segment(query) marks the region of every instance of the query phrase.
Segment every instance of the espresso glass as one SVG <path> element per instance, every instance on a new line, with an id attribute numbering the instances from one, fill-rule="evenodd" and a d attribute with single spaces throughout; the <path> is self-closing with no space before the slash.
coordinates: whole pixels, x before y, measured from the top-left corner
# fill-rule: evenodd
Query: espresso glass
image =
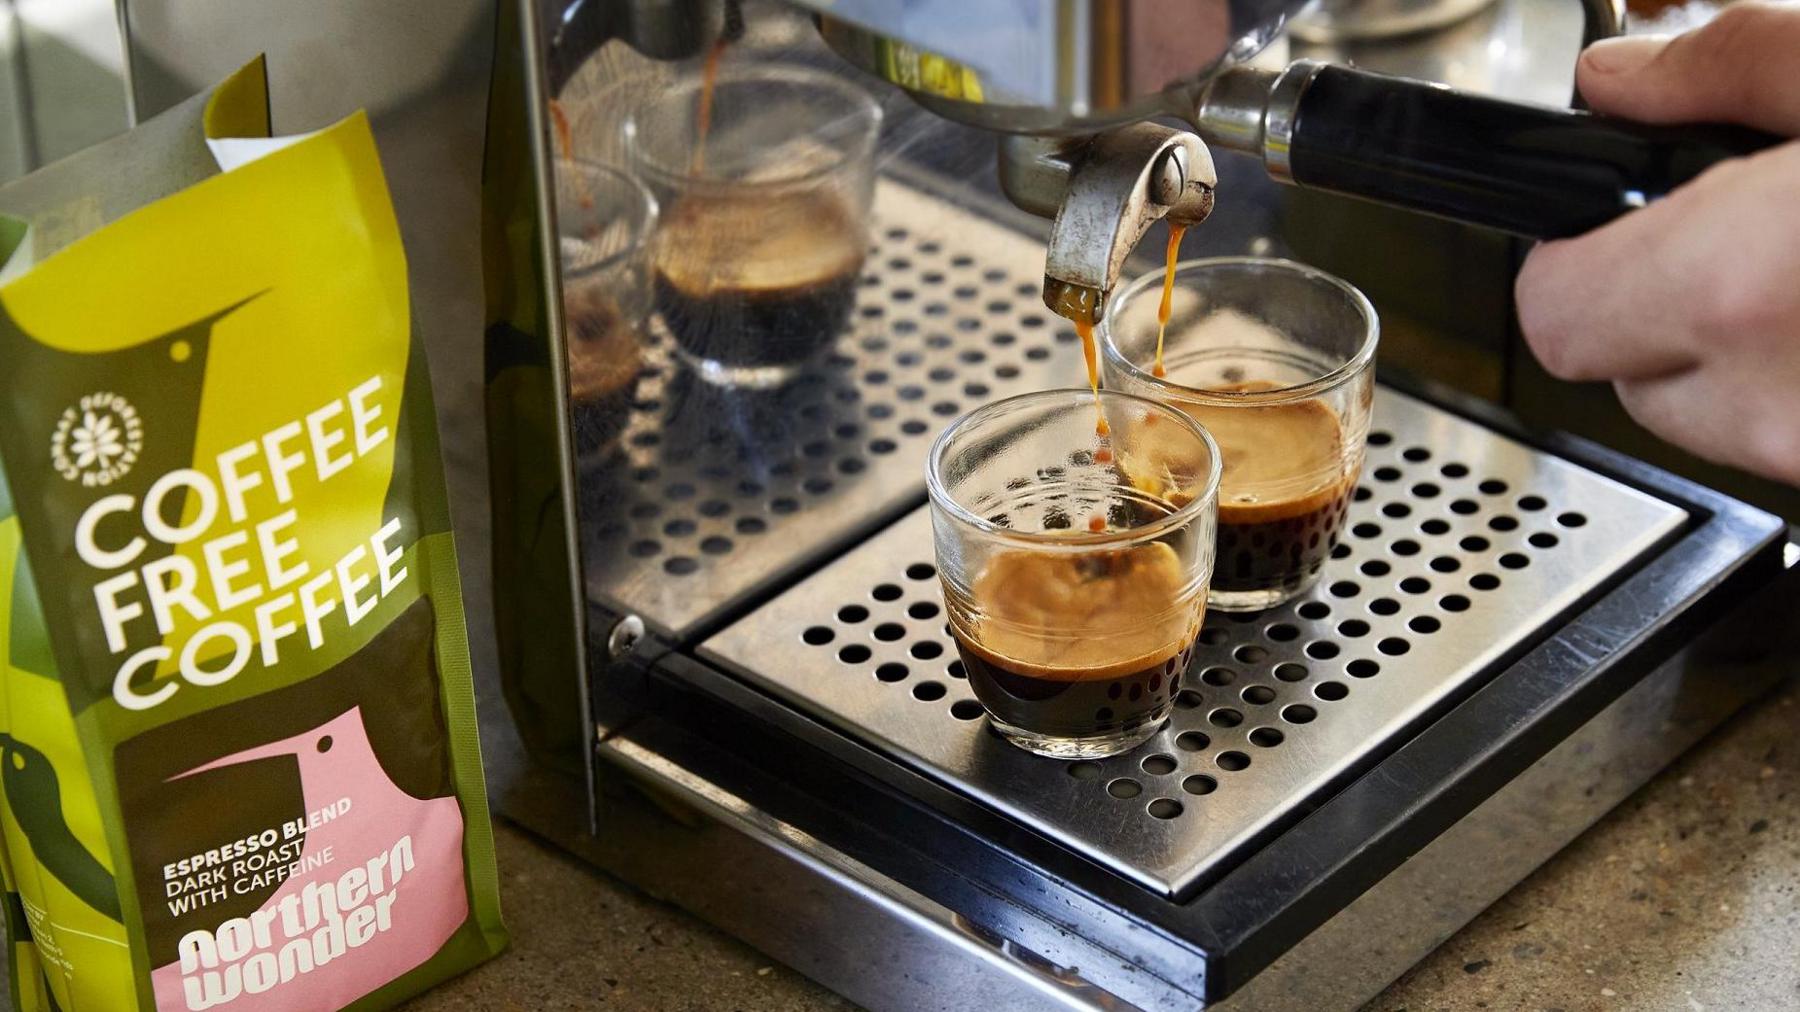
<path id="1" fill-rule="evenodd" d="M 1106 387 L 1145 396 L 1179 408 L 1201 423 L 1218 443 L 1223 469 L 1218 501 L 1218 547 L 1209 605 L 1225 611 L 1253 611 L 1282 604 L 1315 584 L 1340 535 L 1365 455 L 1379 327 L 1374 309 L 1362 292 L 1334 276 L 1299 263 L 1277 259 L 1223 258 L 1184 261 L 1177 266 L 1163 349 L 1164 376 L 1154 374 L 1164 270 L 1147 273 L 1114 295 L 1101 322 L 1101 364 Z"/>
<path id="2" fill-rule="evenodd" d="M 620 170 L 593 162 L 558 160 L 555 170 L 559 249 L 572 421 L 578 453 L 601 453 L 614 446 L 626 423 L 635 386 L 644 365 L 643 332 L 651 307 L 649 243 L 657 218 L 657 202 L 644 186 Z"/>
<path id="3" fill-rule="evenodd" d="M 881 108 L 867 91 L 849 80 L 824 71 L 781 64 L 727 65 L 718 72 L 708 99 L 706 78 L 699 72 L 675 81 L 631 110 L 621 130 L 633 171 L 651 187 L 664 211 L 651 251 L 656 305 L 681 357 L 705 379 L 722 385 L 772 387 L 787 382 L 808 359 L 833 343 L 849 319 L 867 246 Z"/>
<path id="4" fill-rule="evenodd" d="M 1122 753 L 1151 736 L 1165 723 L 1200 630 L 1213 558 L 1215 502 L 1221 466 L 1212 439 L 1190 417 L 1154 401 L 1104 390 L 1099 398 L 1111 435 L 1096 437 L 1094 396 L 1083 389 L 1031 393 L 991 403 L 955 421 L 932 446 L 927 465 L 936 557 L 949 621 L 970 684 L 999 735 L 1030 752 L 1061 758 L 1095 758 Z"/>

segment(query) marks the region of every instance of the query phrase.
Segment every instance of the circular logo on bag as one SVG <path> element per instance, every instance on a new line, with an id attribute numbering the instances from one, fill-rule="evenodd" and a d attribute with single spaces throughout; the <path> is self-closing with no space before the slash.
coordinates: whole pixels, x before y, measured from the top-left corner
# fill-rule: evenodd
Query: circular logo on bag
<path id="1" fill-rule="evenodd" d="M 108 392 L 98 392 L 84 396 L 61 414 L 51 440 L 51 462 L 56 471 L 67 480 L 89 487 L 106 486 L 128 474 L 142 450 L 142 422 L 136 410 L 124 397 Z"/>

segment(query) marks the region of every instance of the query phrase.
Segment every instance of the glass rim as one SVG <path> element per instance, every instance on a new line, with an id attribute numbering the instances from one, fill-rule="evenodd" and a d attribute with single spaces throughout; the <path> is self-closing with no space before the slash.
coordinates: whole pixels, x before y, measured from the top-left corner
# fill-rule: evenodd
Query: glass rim
<path id="1" fill-rule="evenodd" d="M 653 192 L 641 181 L 620 167 L 596 160 L 558 158 L 555 163 L 558 174 L 565 166 L 570 169 L 608 178 L 623 185 L 623 189 L 631 194 L 635 209 L 643 215 L 642 225 L 634 231 L 633 241 L 606 255 L 576 268 L 564 269 L 559 255 L 558 268 L 563 278 L 579 278 L 613 267 L 641 251 L 649 242 L 656 229 L 660 215 L 660 206 Z M 559 203 L 556 209 L 560 243 L 560 230 L 565 209 Z"/>
<path id="2" fill-rule="evenodd" d="M 953 435 L 1028 401 L 1065 401 L 1078 411 L 1092 412 L 1094 392 L 1084 386 L 1026 392 L 991 402 L 956 418 L 937 435 L 928 451 L 926 473 L 928 500 L 959 522 L 1002 541 L 1055 552 L 1090 551 L 1097 547 L 1131 545 L 1152 540 L 1171 530 L 1185 526 L 1217 503 L 1223 464 L 1217 442 L 1206 428 L 1185 412 L 1157 400 L 1122 391 L 1101 389 L 1099 397 L 1148 408 L 1196 435 L 1208 450 L 1208 467 L 1202 493 L 1165 516 L 1144 525 L 1119 531 L 1059 533 L 1028 532 L 1000 526 L 972 511 L 949 493 L 942 475 L 942 465 Z"/>
<path id="3" fill-rule="evenodd" d="M 1374 358 L 1380 333 L 1379 318 L 1370 300 L 1360 289 L 1334 274 L 1295 260 L 1269 257 L 1234 256 L 1198 258 L 1180 261 L 1176 265 L 1177 278 L 1185 271 L 1200 272 L 1217 267 L 1258 267 L 1284 272 L 1312 282 L 1322 282 L 1346 295 L 1363 319 L 1363 334 L 1356 351 L 1330 371 L 1300 384 L 1260 391 L 1226 391 L 1188 386 L 1154 374 L 1127 358 L 1115 340 L 1118 309 L 1141 294 L 1149 285 L 1161 286 L 1166 269 L 1160 267 L 1136 277 L 1114 298 L 1109 300 L 1097 329 L 1101 356 L 1133 378 L 1159 390 L 1170 391 L 1186 401 L 1209 406 L 1265 406 L 1290 403 L 1315 398 L 1344 383 L 1369 366 Z"/>
<path id="4" fill-rule="evenodd" d="M 859 143 L 835 147 L 832 161 L 796 174 L 757 180 L 737 180 L 692 173 L 688 164 L 671 167 L 649 153 L 639 139 L 639 121 L 646 118 L 647 107 L 695 91 L 701 86 L 702 78 L 696 74 L 683 75 L 658 94 L 639 101 L 625 115 L 619 131 L 628 158 L 659 182 L 687 189 L 725 188 L 766 192 L 805 186 L 830 177 L 863 153 L 874 149 L 884 117 L 884 108 L 871 92 L 845 77 L 800 63 L 772 62 L 720 68 L 715 79 L 715 87 L 749 81 L 780 81 L 830 91 L 851 105 L 868 121 Z"/>

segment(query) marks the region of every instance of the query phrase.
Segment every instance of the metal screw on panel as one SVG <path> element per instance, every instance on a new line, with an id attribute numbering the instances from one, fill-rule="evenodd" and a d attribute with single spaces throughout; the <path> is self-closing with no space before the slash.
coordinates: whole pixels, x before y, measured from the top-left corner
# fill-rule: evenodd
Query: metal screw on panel
<path id="1" fill-rule="evenodd" d="M 1186 186 L 1187 174 L 1186 151 L 1178 146 L 1171 146 L 1159 155 L 1150 180 L 1150 198 L 1159 205 L 1168 206 L 1177 203 L 1181 198 Z"/>
<path id="2" fill-rule="evenodd" d="M 615 660 L 619 659 L 629 652 L 644 637 L 645 629 L 642 619 L 635 615 L 627 615 L 615 624 L 609 632 L 607 646 L 609 657 Z"/>

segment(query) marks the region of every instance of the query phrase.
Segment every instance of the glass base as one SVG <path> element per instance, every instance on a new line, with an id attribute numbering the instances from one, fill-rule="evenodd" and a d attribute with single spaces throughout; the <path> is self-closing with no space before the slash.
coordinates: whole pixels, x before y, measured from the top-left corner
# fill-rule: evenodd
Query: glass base
<path id="1" fill-rule="evenodd" d="M 989 714 L 988 723 L 1000 736 L 1014 746 L 1044 757 L 1069 760 L 1107 758 L 1129 751 L 1159 732 L 1167 722 L 1172 707 L 1165 707 L 1163 711 L 1152 719 L 1129 730 L 1116 731 L 1089 737 L 1073 737 L 1045 734 L 1013 726 Z"/>
<path id="2" fill-rule="evenodd" d="M 1322 574 L 1318 574 L 1296 586 L 1265 589 L 1253 589 L 1221 590 L 1215 586 L 1209 589 L 1207 597 L 1208 610 L 1236 613 L 1263 611 L 1286 603 L 1304 594 L 1317 584 Z"/>
<path id="3" fill-rule="evenodd" d="M 784 386 L 800 374 L 805 363 L 754 365 L 735 364 L 697 356 L 677 348 L 677 356 L 703 381 L 716 387 L 758 390 L 771 390 Z"/>

